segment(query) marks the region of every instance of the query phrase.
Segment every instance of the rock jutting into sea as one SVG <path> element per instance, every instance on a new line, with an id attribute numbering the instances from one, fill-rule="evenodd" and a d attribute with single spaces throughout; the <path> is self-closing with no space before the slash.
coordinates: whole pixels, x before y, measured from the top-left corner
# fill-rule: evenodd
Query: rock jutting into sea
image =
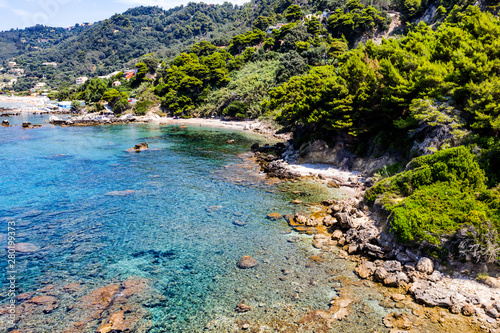
<path id="1" fill-rule="evenodd" d="M 300 212 L 293 215 L 288 214 L 284 216 L 290 225 L 300 232 L 303 227 L 322 227 L 327 233 L 319 233 L 314 236 L 314 247 L 320 249 L 326 249 L 333 246 L 339 247 L 358 262 L 355 272 L 361 279 L 369 279 L 411 295 L 416 302 L 432 307 L 440 307 L 447 308 L 452 313 L 476 316 L 480 323 L 486 327 L 494 328 L 498 326 L 497 318 L 500 317 L 500 289 L 491 287 L 496 285 L 500 279 L 489 277 L 488 282 L 489 286 L 463 277 L 452 277 L 438 270 L 443 267 L 420 251 L 398 243 L 391 234 L 385 232 L 380 218 L 370 212 L 364 202 L 356 199 L 334 201 L 326 200 L 321 203 L 321 211 L 312 213 Z M 403 319 L 396 317 L 387 317 L 387 323 Z"/>
<path id="2" fill-rule="evenodd" d="M 137 144 L 132 148 L 127 149 L 127 151 L 131 152 L 135 151 L 136 152 L 145 151 L 143 150 L 148 150 L 149 148 L 148 144 L 145 142 L 141 142 L 143 143 Z"/>

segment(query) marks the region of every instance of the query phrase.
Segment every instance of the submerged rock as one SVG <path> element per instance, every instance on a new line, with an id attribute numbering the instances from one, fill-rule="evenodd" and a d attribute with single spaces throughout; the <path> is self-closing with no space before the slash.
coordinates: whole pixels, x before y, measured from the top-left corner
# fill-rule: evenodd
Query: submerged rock
<path id="1" fill-rule="evenodd" d="M 235 310 L 239 313 L 242 313 L 247 312 L 251 310 L 251 307 L 249 305 L 245 304 L 245 301 L 243 301 L 239 304 L 237 305 Z"/>
<path id="2" fill-rule="evenodd" d="M 127 189 L 129 190 L 117 191 L 112 191 L 105 194 L 105 195 L 110 196 L 124 196 L 132 194 L 136 192 L 136 191 Z"/>
<path id="3" fill-rule="evenodd" d="M 31 313 L 36 312 L 40 310 L 47 314 L 51 312 L 58 307 L 59 302 L 55 297 L 51 296 L 36 296 L 27 301 L 23 305 L 23 310 L 22 308 L 23 315 L 29 316 Z"/>
<path id="4" fill-rule="evenodd" d="M 238 265 L 237 263 L 238 268 L 245 269 L 256 267 L 259 263 L 254 259 L 250 256 L 246 255 L 239 260 Z"/>
<path id="5" fill-rule="evenodd" d="M 234 225 L 239 226 L 245 226 L 247 223 L 244 222 L 239 220 L 234 220 L 233 223 Z"/>
<path id="6" fill-rule="evenodd" d="M 2 126 L 4 126 L 8 127 L 10 125 L 9 121 L 5 119 L 5 120 L 2 121 Z"/>
<path id="7" fill-rule="evenodd" d="M 40 247 L 34 244 L 30 243 L 18 243 L 16 244 L 15 245 L 15 250 L 16 252 L 25 253 L 29 253 L 36 252 L 40 250 Z"/>
<path id="8" fill-rule="evenodd" d="M 387 328 L 408 329 L 412 327 L 413 325 L 408 314 L 404 313 L 392 313 L 383 318 L 383 322 L 384 324 Z"/>
<path id="9" fill-rule="evenodd" d="M 277 220 L 281 219 L 282 217 L 279 213 L 275 212 L 271 213 L 267 216 L 268 219 Z"/>

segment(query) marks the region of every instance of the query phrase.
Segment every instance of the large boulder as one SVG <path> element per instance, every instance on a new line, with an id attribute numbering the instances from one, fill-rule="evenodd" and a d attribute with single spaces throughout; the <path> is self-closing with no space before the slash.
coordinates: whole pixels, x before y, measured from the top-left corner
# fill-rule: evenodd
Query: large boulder
<path id="1" fill-rule="evenodd" d="M 492 288 L 500 288 L 500 279 L 492 277 L 487 277 L 480 282 L 482 282 Z"/>
<path id="2" fill-rule="evenodd" d="M 364 249 L 368 255 L 370 255 L 377 258 L 383 258 L 385 254 L 385 252 L 383 248 L 379 246 L 370 243 L 366 243 L 365 245 L 364 243 Z"/>
<path id="3" fill-rule="evenodd" d="M 137 144 L 132 148 L 132 149 L 136 151 L 138 151 L 147 150 L 148 148 L 148 144 L 145 142 L 141 142 L 143 143 Z"/>
<path id="4" fill-rule="evenodd" d="M 299 224 L 306 224 L 308 220 L 308 216 L 303 212 L 297 212 L 294 217 L 295 222 Z"/>
<path id="5" fill-rule="evenodd" d="M 402 272 L 397 272 L 399 273 L 393 273 L 388 275 L 383 281 L 384 285 L 391 287 L 401 287 L 406 285 L 410 282 L 406 274 Z"/>
<path id="6" fill-rule="evenodd" d="M 434 270 L 434 264 L 432 260 L 428 258 L 424 257 L 421 257 L 417 263 L 416 267 L 417 271 L 418 271 L 425 274 L 432 274 L 432 273 Z"/>
<path id="7" fill-rule="evenodd" d="M 323 224 L 327 227 L 331 227 L 337 223 L 337 220 L 333 217 L 331 215 L 327 215 L 323 220 Z"/>
<path id="8" fill-rule="evenodd" d="M 434 285 L 426 281 L 419 281 L 414 282 L 410 290 L 413 294 L 416 300 L 426 305 L 431 306 L 437 306 L 450 308 L 453 304 L 453 300 L 456 292 L 443 287 L 442 286 Z"/>
<path id="9" fill-rule="evenodd" d="M 395 260 L 391 260 L 384 262 L 383 266 L 389 273 L 394 272 L 398 272 L 402 271 L 402 266 L 400 262 Z"/>
<path id="10" fill-rule="evenodd" d="M 334 231 L 331 237 L 332 237 L 333 240 L 338 240 L 342 238 L 344 236 L 342 231 L 337 229 L 337 230 Z"/>
<path id="11" fill-rule="evenodd" d="M 366 279 L 372 276 L 376 269 L 377 269 L 374 263 L 370 261 L 363 261 L 356 267 L 355 271 L 358 276 L 364 279 Z"/>
<path id="12" fill-rule="evenodd" d="M 462 308 L 462 314 L 466 316 L 471 316 L 475 314 L 476 312 L 475 308 L 472 305 L 467 303 Z"/>
<path id="13" fill-rule="evenodd" d="M 343 229 L 348 229 L 352 226 L 350 226 L 351 222 L 351 217 L 346 213 L 336 213 L 335 216 L 336 220 L 339 221 L 340 225 Z"/>
<path id="14" fill-rule="evenodd" d="M 382 267 L 378 267 L 375 271 L 374 274 L 374 278 L 379 281 L 382 281 L 386 279 L 389 274 L 386 269 Z"/>

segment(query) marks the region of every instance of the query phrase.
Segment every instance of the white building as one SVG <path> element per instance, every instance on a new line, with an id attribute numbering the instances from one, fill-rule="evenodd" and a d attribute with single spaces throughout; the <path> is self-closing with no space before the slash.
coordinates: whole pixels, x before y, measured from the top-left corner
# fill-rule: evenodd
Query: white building
<path id="1" fill-rule="evenodd" d="M 24 69 L 18 68 L 12 68 L 9 72 L 12 74 L 19 76 L 24 75 Z"/>
<path id="2" fill-rule="evenodd" d="M 85 83 L 88 79 L 88 77 L 79 77 L 77 78 L 76 79 L 76 85 L 78 86 Z"/>
<path id="3" fill-rule="evenodd" d="M 16 66 L 17 64 L 17 63 L 13 61 L 9 61 L 11 62 L 8 62 L 8 67 L 12 68 Z"/>
<path id="4" fill-rule="evenodd" d="M 40 82 L 36 84 L 34 88 L 35 90 L 39 90 L 47 85 L 45 84 L 47 83 L 41 82 Z"/>
<path id="5" fill-rule="evenodd" d="M 47 66 L 51 66 L 55 68 L 57 68 L 57 66 L 58 66 L 56 62 L 45 62 L 41 65 Z"/>

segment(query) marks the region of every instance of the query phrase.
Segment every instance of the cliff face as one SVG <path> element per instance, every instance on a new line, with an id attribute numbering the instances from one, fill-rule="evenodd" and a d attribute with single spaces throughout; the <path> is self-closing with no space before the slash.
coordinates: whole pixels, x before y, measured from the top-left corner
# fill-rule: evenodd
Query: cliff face
<path id="1" fill-rule="evenodd" d="M 371 157 L 359 157 L 348 150 L 343 142 L 338 142 L 331 148 L 324 140 L 317 140 L 309 144 L 304 144 L 300 149 L 299 157 L 297 158 L 297 162 L 301 164 L 306 163 L 319 163 L 330 164 L 341 169 L 348 169 L 352 171 L 358 171 L 364 174 L 369 175 L 373 174 L 376 170 L 383 168 L 385 166 L 391 165 L 399 161 L 397 157 L 387 154 L 377 158 Z"/>

